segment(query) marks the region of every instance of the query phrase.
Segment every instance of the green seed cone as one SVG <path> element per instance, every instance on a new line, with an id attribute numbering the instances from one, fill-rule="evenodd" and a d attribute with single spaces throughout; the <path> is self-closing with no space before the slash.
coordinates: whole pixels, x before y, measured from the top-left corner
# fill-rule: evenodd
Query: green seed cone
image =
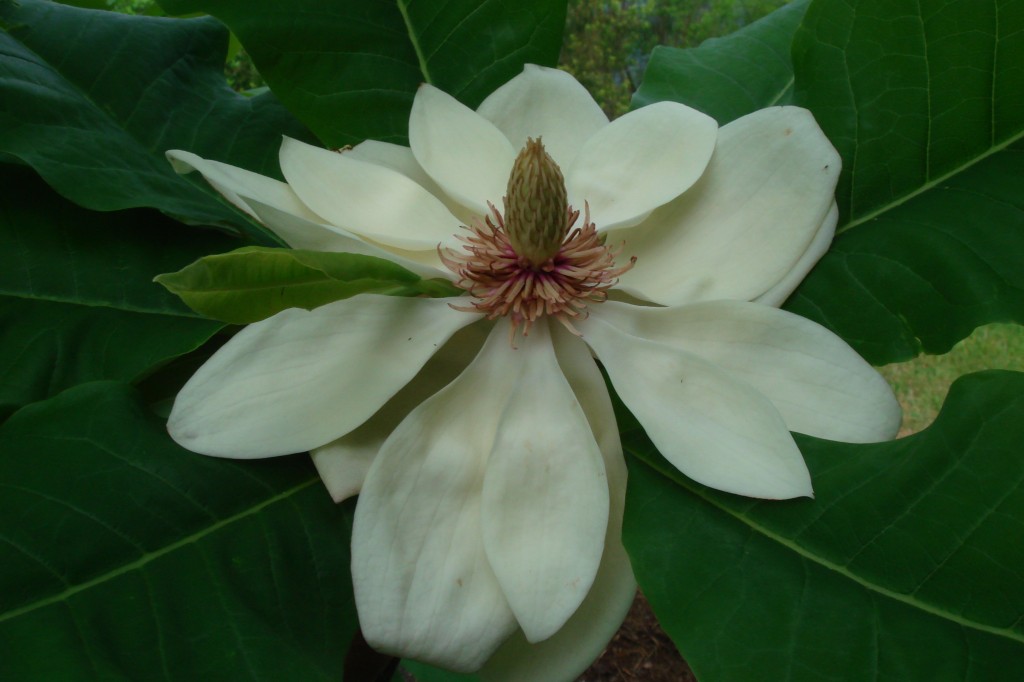
<path id="1" fill-rule="evenodd" d="M 566 236 L 568 207 L 567 194 L 563 177 L 558 165 L 545 150 L 540 138 L 536 140 L 529 138 L 525 146 L 516 158 L 509 178 L 505 200 L 505 225 L 511 243 L 517 254 L 527 259 L 534 265 L 539 266 L 557 253 Z"/>

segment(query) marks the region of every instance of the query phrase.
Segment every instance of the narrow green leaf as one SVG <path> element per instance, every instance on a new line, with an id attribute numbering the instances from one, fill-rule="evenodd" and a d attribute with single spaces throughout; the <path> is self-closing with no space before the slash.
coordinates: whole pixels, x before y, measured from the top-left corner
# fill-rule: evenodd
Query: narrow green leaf
<path id="1" fill-rule="evenodd" d="M 473 107 L 491 91 L 520 72 L 524 63 L 555 65 L 561 43 L 566 7 L 566 0 L 519 0 L 513 4 L 499 0 L 445 0 L 441 2 L 322 2 L 318 0 L 295 0 L 284 6 L 276 0 L 159 0 L 170 13 L 179 14 L 201 10 L 222 19 L 239 38 L 262 75 L 283 103 L 330 147 L 340 147 L 370 138 L 405 144 L 409 112 L 416 89 L 423 82 L 432 83 Z"/>
<path id="2" fill-rule="evenodd" d="M 810 108 L 843 157 L 844 166 L 837 193 L 841 216 L 833 248 L 788 304 L 792 310 L 830 326 L 875 364 L 910 358 L 919 352 L 942 353 L 980 324 L 995 321 L 1024 321 L 1024 194 L 1024 36 L 1024 5 L 1004 0 L 817 0 L 809 9 L 794 42 L 795 102 Z"/>
<path id="3" fill-rule="evenodd" d="M 153 211 L 135 210 L 104 214 L 86 211 L 60 198 L 26 167 L 0 166 L 0 253 L 0 419 L 22 405 L 49 397 L 70 386 L 99 379 L 134 381 L 170 359 L 193 350 L 223 326 L 201 318 L 150 281 L 157 273 L 182 266 L 202 254 L 226 249 L 235 242 L 212 232 L 192 231 L 182 236 L 180 226 Z"/>
<path id="4" fill-rule="evenodd" d="M 246 247 L 228 253 L 204 257 L 177 272 L 160 275 L 154 279 L 180 298 L 195 311 L 207 317 L 234 324 L 245 324 L 262 320 L 288 308 L 312 309 L 327 303 L 363 293 L 409 296 L 426 295 L 451 296 L 462 292 L 446 282 L 425 280 L 388 260 L 356 254 L 253 247 Z"/>
<path id="5" fill-rule="evenodd" d="M 274 244 L 274 240 L 203 186 L 175 174 L 165 157 L 166 150 L 180 148 L 267 175 L 279 175 L 276 159 L 281 133 L 308 139 L 309 135 L 270 94 L 249 98 L 230 91 L 222 73 L 229 33 L 213 19 L 172 20 L 81 9 L 39 0 L 0 3 L 0 72 L 0 151 L 13 155 L 36 169 L 58 192 L 85 207 L 100 210 L 148 206 L 193 222 L 233 225 Z"/>
<path id="6" fill-rule="evenodd" d="M 644 74 L 643 81 L 632 100 L 633 109 L 664 100 L 681 102 L 712 116 L 722 125 L 760 108 L 788 103 L 793 88 L 793 70 L 789 54 L 792 40 L 810 0 L 796 0 L 748 26 L 725 37 L 709 39 L 696 48 L 683 49 L 660 46 L 655 48 Z"/>
<path id="7" fill-rule="evenodd" d="M 624 444 L 631 457 L 624 539 L 641 586 L 663 625 L 700 678 L 708 680 L 761 679 L 802 681 L 892 679 L 904 682 L 969 679 L 1013 682 L 1024 678 L 1024 542 L 1024 470 L 1020 465 L 1020 443 L 1024 436 L 1024 373 L 988 372 L 968 376 L 956 382 L 935 424 L 922 433 L 893 442 L 857 446 L 799 437 L 815 486 L 816 500 L 758 501 L 709 490 L 684 478 L 659 456 L 631 418 L 625 417 Z"/>
<path id="8" fill-rule="evenodd" d="M 352 505 L 334 506 L 305 456 L 241 463 L 188 453 L 169 440 L 162 423 L 148 412 L 129 387 L 103 382 L 83 385 L 17 412 L 0 430 L 0 525 L 4 528 L 0 562 L 0 678 L 7 680 L 166 680 L 339 679 L 345 649 L 357 627 L 348 568 Z"/>

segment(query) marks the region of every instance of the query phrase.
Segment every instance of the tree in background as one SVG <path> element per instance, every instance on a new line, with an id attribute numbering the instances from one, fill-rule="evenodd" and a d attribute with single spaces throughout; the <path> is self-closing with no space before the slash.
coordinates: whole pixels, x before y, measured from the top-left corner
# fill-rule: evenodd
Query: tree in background
<path id="1" fill-rule="evenodd" d="M 758 19 L 785 4 L 786 0 L 570 0 L 560 61 L 561 67 L 572 73 L 594 96 L 610 117 L 620 116 L 628 110 L 631 96 L 639 83 L 651 51 L 656 44 L 680 47 L 696 46 L 708 38 L 727 34 Z"/>
<path id="2" fill-rule="evenodd" d="M 574 75 L 598 101 L 610 117 L 615 118 L 628 111 L 631 97 L 638 86 L 651 51 L 656 44 L 677 47 L 696 46 L 708 38 L 727 34 L 758 19 L 785 4 L 789 0 L 569 0 L 560 66 Z M 233 35 L 224 72 L 228 81 L 235 91 L 246 92 L 264 86 L 262 78 Z M 96 5 L 127 14 L 164 15 L 156 0 L 97 0 Z"/>
<path id="3" fill-rule="evenodd" d="M 650 30 L 642 11 L 647 2 L 592 0 L 571 0 L 568 9 L 564 40 L 560 57 L 560 66 L 574 75 L 602 106 L 610 117 L 616 117 L 628 110 L 629 100 L 638 85 L 642 70 L 644 39 Z"/>

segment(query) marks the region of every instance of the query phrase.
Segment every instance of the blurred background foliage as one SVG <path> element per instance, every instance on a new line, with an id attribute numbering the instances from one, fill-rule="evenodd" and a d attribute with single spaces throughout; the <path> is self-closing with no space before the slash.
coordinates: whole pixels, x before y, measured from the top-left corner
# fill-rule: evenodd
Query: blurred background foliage
<path id="1" fill-rule="evenodd" d="M 787 0 L 569 0 L 560 67 L 572 73 L 592 94 L 611 118 L 619 117 L 629 109 L 631 96 L 640 83 L 651 51 L 655 46 L 694 47 L 707 39 L 728 34 L 787 4 Z M 931 424 L 953 380 L 966 373 L 986 369 L 1007 369 L 1024 371 L 1024 327 L 1007 323 L 983 326 L 943 356 L 922 356 L 909 362 L 889 365 L 880 369 L 893 386 L 904 408 L 904 425 L 901 436 L 918 431 Z M 237 40 L 232 36 L 224 73 L 233 90 L 251 94 L 264 86 L 261 76 Z M 70 4 L 131 14 L 164 15 L 155 0 L 65 0 Z"/>
<path id="2" fill-rule="evenodd" d="M 574 75 L 593 95 L 611 118 L 618 117 L 628 110 L 631 96 L 640 83 L 651 51 L 656 46 L 695 47 L 708 38 L 726 35 L 787 4 L 787 0 L 569 0 L 560 66 Z"/>
<path id="3" fill-rule="evenodd" d="M 610 117 L 620 116 L 628 110 L 632 94 L 639 85 L 651 51 L 657 45 L 680 47 L 696 46 L 708 38 L 729 34 L 786 4 L 788 0 L 569 0 L 563 47 L 559 66 L 575 76 L 593 95 Z M 246 92 L 263 87 L 263 82 L 252 62 L 233 36 L 224 74 L 235 91 Z M 158 16 L 164 13 L 154 0 L 72 0 L 71 4 L 105 8 L 122 13 Z"/>

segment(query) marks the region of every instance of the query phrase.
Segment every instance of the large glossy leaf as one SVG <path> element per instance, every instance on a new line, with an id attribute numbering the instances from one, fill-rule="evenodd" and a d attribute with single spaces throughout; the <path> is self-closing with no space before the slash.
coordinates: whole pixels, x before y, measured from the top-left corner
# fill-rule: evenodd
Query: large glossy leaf
<path id="1" fill-rule="evenodd" d="M 1024 148 L 1024 7 L 1018 0 L 818 0 L 812 4 L 794 43 L 795 101 L 810 108 L 843 157 L 844 166 L 837 193 L 841 216 L 833 248 L 789 304 L 791 309 L 832 327 L 875 364 L 908 358 L 921 351 L 944 352 L 976 326 L 989 321 L 1024 321 Z"/>
<path id="2" fill-rule="evenodd" d="M 920 434 L 894 442 L 871 445 L 843 445 L 805 438 L 799 439 L 814 480 L 816 500 L 762 502 L 709 490 L 686 479 L 664 462 L 628 416 L 624 435 L 626 450 L 632 454 L 624 536 L 638 580 L 663 625 L 701 680 L 898 680 L 905 682 L 944 680 L 1016 681 L 1024 678 L 1024 478 L 1019 445 L 1024 437 L 1024 373 L 988 372 L 957 381 L 936 423 Z"/>
<path id="3" fill-rule="evenodd" d="M 305 456 L 241 464 L 197 455 L 179 448 L 128 387 L 108 381 L 83 385 L 17 412 L 0 430 L 0 526 L 4 527 L 0 555 L 0 676 L 4 680 L 84 680 L 107 679 L 158 680 L 338 680 L 346 647 L 356 627 L 348 566 L 352 506 L 334 506 Z"/>
<path id="4" fill-rule="evenodd" d="M 842 213 L 833 248 L 787 304 L 787 308 L 831 327 L 876 365 L 908 358 L 922 352 L 943 353 L 978 325 L 993 321 L 1024 321 L 1024 193 L 1024 156 L 1020 142 L 1024 125 L 1024 5 L 1003 0 L 816 0 L 809 8 L 793 44 L 794 85 L 789 89 L 785 45 L 803 8 L 795 3 L 735 34 L 690 51 L 657 50 L 634 104 L 672 98 L 709 112 L 723 122 L 752 109 L 788 102 L 810 108 L 843 157 L 844 167 L 837 196 Z"/>
<path id="5" fill-rule="evenodd" d="M 637 108 L 655 102 L 667 100 L 681 102 L 710 115 L 723 125 L 748 113 L 764 107 L 787 103 L 792 95 L 793 77 L 790 49 L 793 36 L 811 0 L 796 0 L 758 21 L 724 37 L 709 39 L 696 48 L 684 49 L 659 46 L 653 51 L 641 85 L 632 100 L 632 107 Z"/>
<path id="6" fill-rule="evenodd" d="M 0 283 L 0 419 L 24 404 L 50 397 L 70 386 L 99 379 L 135 380 L 166 361 L 196 348 L 223 325 L 199 317 L 151 280 L 156 274 L 179 267 L 208 252 L 226 250 L 235 242 L 216 234 L 193 230 L 184 235 L 179 226 L 154 211 L 138 210 L 104 214 L 86 211 L 58 197 L 26 167 L 0 166 Z"/>
<path id="7" fill-rule="evenodd" d="M 379 2 L 296 0 L 284 4 L 277 0 L 159 0 L 171 14 L 203 10 L 223 20 L 241 40 L 263 76 L 280 99 L 329 146 L 338 147 L 371 138 L 404 144 L 413 95 L 422 82 L 432 83 L 474 107 L 492 90 L 518 73 L 525 62 L 554 65 L 560 48 L 565 15 L 565 0 L 446 0 L 434 2 L 389 1 Z"/>
<path id="8" fill-rule="evenodd" d="M 430 295 L 453 296 L 463 292 L 445 280 L 424 280 L 395 263 L 377 257 L 338 252 L 325 252 L 257 247 L 246 247 L 232 252 L 204 257 L 177 272 L 160 275 L 156 281 L 178 296 L 195 311 L 207 317 L 230 323 L 245 324 L 262 320 L 286 309 L 296 307 L 310 310 L 327 303 L 363 293 L 408 296 Z"/>
<path id="9" fill-rule="evenodd" d="M 0 3 L 0 100 L 0 149 L 32 166 L 60 193 L 85 207 L 101 210 L 151 206 L 189 221 L 232 224 L 259 236 L 264 233 L 204 187 L 176 174 L 164 156 L 168 149 L 181 148 L 268 175 L 278 175 L 277 154 L 281 134 L 309 138 L 301 125 L 269 94 L 248 98 L 229 90 L 222 72 L 229 33 L 213 19 L 169 20 L 81 9 L 39 0 Z"/>

